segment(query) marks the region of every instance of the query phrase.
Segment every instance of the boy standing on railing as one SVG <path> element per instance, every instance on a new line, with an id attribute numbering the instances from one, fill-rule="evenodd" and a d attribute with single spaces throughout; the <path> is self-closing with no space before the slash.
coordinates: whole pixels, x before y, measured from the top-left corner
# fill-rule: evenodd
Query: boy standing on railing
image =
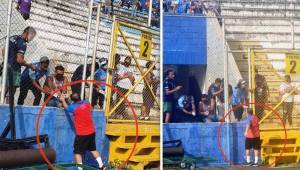
<path id="1" fill-rule="evenodd" d="M 99 153 L 96 149 L 95 138 L 96 134 L 95 133 L 95 129 L 94 124 L 92 118 L 91 110 L 91 106 L 89 102 L 81 100 L 80 98 L 80 94 L 74 92 L 71 96 L 72 104 L 68 105 L 65 98 L 69 98 L 68 97 L 67 95 L 61 95 L 60 99 L 61 99 L 63 107 L 65 108 L 65 110 L 69 112 L 74 114 L 74 123 L 76 135 L 74 143 L 74 148 L 75 160 L 77 164 L 82 164 L 82 156 L 87 150 L 91 152 L 93 156 L 98 163 L 99 164 L 99 168 L 102 170 L 106 169 L 106 168 L 103 163 Z M 78 166 L 78 170 L 82 170 L 82 168 Z"/>

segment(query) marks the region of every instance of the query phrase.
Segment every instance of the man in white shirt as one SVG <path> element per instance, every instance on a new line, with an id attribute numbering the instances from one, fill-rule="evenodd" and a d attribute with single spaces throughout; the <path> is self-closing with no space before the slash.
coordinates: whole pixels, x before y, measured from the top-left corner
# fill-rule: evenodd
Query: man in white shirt
<path id="1" fill-rule="evenodd" d="M 285 82 L 283 82 L 280 86 L 280 87 L 279 91 L 282 98 L 283 101 L 284 99 L 283 106 L 283 120 L 286 125 L 286 121 L 288 120 L 290 126 L 292 126 L 292 117 L 293 107 L 294 97 L 294 93 L 290 94 L 289 93 L 293 90 L 293 86 L 291 84 L 291 77 L 289 75 L 285 75 Z"/>
<path id="2" fill-rule="evenodd" d="M 118 67 L 116 79 L 116 86 L 119 91 L 124 95 L 128 92 L 130 88 L 134 83 L 135 79 L 132 68 L 130 68 L 131 62 L 131 57 L 129 56 L 127 56 L 124 60 L 123 64 L 122 64 Z M 125 112 L 126 108 L 125 101 L 122 101 L 122 102 L 115 111 L 113 118 L 123 118 L 128 119 L 129 117 L 129 115 Z M 117 96 L 117 100 L 121 100 L 122 98 L 123 97 L 118 94 Z"/>

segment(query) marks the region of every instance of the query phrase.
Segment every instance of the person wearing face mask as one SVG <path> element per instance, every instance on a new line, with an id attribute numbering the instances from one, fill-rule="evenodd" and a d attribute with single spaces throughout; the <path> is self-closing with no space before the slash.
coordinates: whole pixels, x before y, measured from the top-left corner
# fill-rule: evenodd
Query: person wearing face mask
<path id="1" fill-rule="evenodd" d="M 123 65 L 122 63 L 118 68 L 116 80 L 116 88 L 124 95 L 128 92 L 130 88 L 134 83 L 135 79 L 132 68 L 130 68 L 131 62 L 131 58 L 132 57 L 128 56 L 124 59 Z M 114 118 L 123 118 L 128 119 L 129 117 L 129 116 L 126 112 L 126 105 L 124 100 L 123 100 L 112 116 Z M 117 95 L 117 100 L 121 100 L 122 98 L 122 96 L 118 94 Z"/>
<path id="2" fill-rule="evenodd" d="M 95 84 L 94 85 L 92 101 L 92 107 L 93 107 L 98 104 L 97 103 L 97 101 L 100 108 L 101 109 L 103 109 L 103 106 L 105 94 L 105 85 Z M 100 67 L 99 68 L 95 73 L 94 79 L 100 82 L 105 82 L 107 77 L 107 70 L 108 60 L 105 58 L 100 58 L 98 63 Z"/>
<path id="3" fill-rule="evenodd" d="M 23 72 L 21 76 L 20 90 L 20 94 L 18 100 L 18 105 L 23 105 L 26 98 L 29 90 L 31 90 L 35 98 L 34 99 L 33 105 L 36 106 L 40 104 L 40 101 L 42 97 L 42 92 L 48 95 L 53 91 L 53 89 L 52 84 L 49 89 L 45 89 L 41 87 L 39 80 L 43 77 L 46 76 L 46 82 L 51 83 L 49 61 L 48 57 L 45 56 L 40 58 L 40 62 L 34 64 L 36 69 L 34 71 L 30 68 L 26 68 Z"/>
<path id="4" fill-rule="evenodd" d="M 45 82 L 44 87 L 45 90 L 49 89 L 50 91 L 50 87 L 52 83 L 52 86 L 54 90 L 55 90 L 61 87 L 65 84 L 68 84 L 69 82 L 68 78 L 64 75 L 65 69 L 62 65 L 59 65 L 55 67 L 55 71 L 53 75 L 51 76 L 51 80 L 51 84 L 50 84 L 47 83 L 49 82 Z M 58 107 L 62 106 L 61 105 L 61 102 L 58 96 L 59 96 L 62 94 L 67 94 L 67 93 L 69 89 L 69 85 L 67 88 L 63 89 L 59 92 L 54 95 L 47 104 L 47 106 Z M 46 94 L 44 100 L 45 101 L 50 96 Z M 67 100 L 68 104 L 69 103 L 71 102 Z"/>
<path id="5" fill-rule="evenodd" d="M 7 89 L 6 93 L 9 91 L 13 92 L 12 93 L 12 98 L 14 95 L 16 90 L 20 85 L 21 71 L 21 67 L 24 66 L 33 70 L 35 70 L 35 66 L 34 64 L 30 64 L 25 61 L 25 54 L 27 47 L 27 43 L 34 39 L 36 32 L 34 28 L 32 27 L 26 27 L 21 35 L 14 35 L 10 37 L 9 42 L 8 57 L 7 74 L 7 79 L 6 83 Z"/>
<path id="6" fill-rule="evenodd" d="M 232 103 L 232 107 L 236 109 L 234 109 L 234 114 L 235 118 L 237 121 L 241 121 L 244 110 L 244 107 L 242 106 L 238 106 L 241 104 L 245 104 L 247 99 L 246 81 L 244 80 L 240 80 L 235 88 L 234 87 L 233 94 Z M 236 107 L 238 108 L 235 108 Z"/>

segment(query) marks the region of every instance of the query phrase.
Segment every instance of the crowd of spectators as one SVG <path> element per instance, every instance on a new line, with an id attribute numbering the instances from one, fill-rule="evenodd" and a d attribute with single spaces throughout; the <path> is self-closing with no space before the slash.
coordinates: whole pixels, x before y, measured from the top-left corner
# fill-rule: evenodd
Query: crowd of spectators
<path id="1" fill-rule="evenodd" d="M 177 122 L 215 122 L 224 121 L 225 107 L 224 80 L 219 78 L 215 79 L 215 80 L 208 88 L 206 93 L 201 92 L 201 96 L 199 101 L 195 101 L 195 94 L 194 90 L 187 94 L 180 95 L 177 99 L 174 94 L 181 92 L 180 91 L 183 87 L 175 84 L 175 72 L 172 68 L 166 72 L 163 85 L 164 87 L 164 104 L 163 108 L 164 116 L 164 123 Z M 236 86 L 228 85 L 228 99 L 230 108 L 237 108 L 233 110 L 233 116 L 236 121 L 240 121 L 244 118 L 245 112 L 244 107 L 237 107 L 239 106 L 248 102 L 249 102 L 248 93 L 249 95 L 249 90 L 245 80 L 240 80 Z M 256 87 L 253 91 L 255 95 L 255 100 L 263 104 L 267 102 L 268 94 L 268 87 L 265 78 L 261 75 L 257 71 L 255 75 L 256 83 Z M 264 109 L 261 107 L 256 107 L 256 112 L 260 120 L 264 115 Z M 287 107 L 286 111 L 291 107 Z M 186 87 L 190 89 L 193 87 Z"/>
<path id="2" fill-rule="evenodd" d="M 202 0 L 164 0 L 163 3 L 163 7 L 164 13 L 171 14 L 184 15 L 182 14 L 197 15 L 206 15 L 204 14 L 208 12 L 206 11 L 211 11 L 215 13 L 217 15 L 215 16 L 220 16 L 221 12 L 220 3 L 215 0 L 210 1 L 206 2 Z"/>
<path id="3" fill-rule="evenodd" d="M 148 15 L 149 11 L 150 4 L 150 0 L 116 0 L 110 1 L 112 0 L 106 0 L 103 7 L 102 12 L 107 15 L 110 14 L 114 13 L 114 9 L 123 10 L 128 10 L 128 11 L 132 17 L 134 17 L 144 15 Z M 153 0 L 152 3 L 152 18 L 151 25 L 157 27 L 159 27 L 160 13 L 160 0 Z M 95 0 L 95 2 L 100 2 L 97 0 Z M 88 3 L 90 1 L 87 1 L 87 5 Z"/>
<path id="4" fill-rule="evenodd" d="M 39 106 L 41 103 L 42 97 L 44 94 L 44 101 L 55 91 L 64 85 L 69 83 L 70 81 L 65 74 L 65 69 L 63 65 L 51 65 L 50 59 L 46 56 L 41 56 L 38 62 L 32 63 L 27 63 L 25 60 L 25 55 L 27 47 L 27 43 L 34 39 L 37 31 L 32 27 L 26 27 L 21 35 L 14 35 L 10 37 L 8 59 L 8 76 L 6 97 L 10 96 L 15 97 L 15 92 L 19 87 L 20 91 L 17 104 L 23 106 L 30 90 L 34 95 L 33 104 L 35 106 Z M 114 70 L 108 70 L 108 59 L 104 58 L 100 58 L 95 64 L 95 72 L 92 76 L 92 64 L 87 64 L 86 78 L 92 78 L 101 82 L 105 82 L 109 71 L 113 71 L 113 83 L 122 94 L 126 94 L 135 82 L 135 75 L 132 66 L 132 56 L 124 56 L 125 60 L 121 61 L 121 56 L 117 53 L 115 56 L 115 65 Z M 150 118 L 149 114 L 154 105 L 154 98 L 151 93 L 151 90 L 156 96 L 159 83 L 159 76 L 153 73 L 156 68 L 152 66 L 154 62 L 150 61 L 145 64 L 145 69 L 150 70 L 144 80 L 148 82 L 149 86 L 144 85 L 144 88 L 142 93 L 143 99 L 143 103 L 141 107 L 141 116 L 138 118 L 144 120 L 149 120 Z M 81 83 L 77 83 L 68 88 L 62 89 L 51 97 L 47 105 L 53 107 L 63 107 L 59 96 L 69 94 L 81 94 Z M 103 109 L 106 85 L 94 83 L 92 87 L 93 87 L 92 99 L 91 104 L 93 108 Z M 127 107 L 125 101 L 122 101 L 114 114 L 117 118 L 130 119 L 130 118 L 126 111 Z M 84 67 L 83 65 L 79 65 L 72 75 L 71 80 L 73 82 L 83 79 Z M 118 94 L 114 93 L 111 101 L 115 104 L 123 97 Z M 86 84 L 86 89 L 91 87 L 87 84 Z M 21 67 L 26 67 L 22 72 Z M 54 68 L 53 74 L 50 68 Z M 89 97 L 85 93 L 85 98 Z"/>

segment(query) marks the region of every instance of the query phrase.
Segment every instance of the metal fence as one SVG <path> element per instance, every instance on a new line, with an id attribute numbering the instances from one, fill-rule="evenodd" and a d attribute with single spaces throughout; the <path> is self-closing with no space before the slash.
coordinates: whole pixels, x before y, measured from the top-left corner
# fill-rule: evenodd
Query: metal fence
<path id="1" fill-rule="evenodd" d="M 77 0 L 73 2 L 56 0 L 47 1 L 45 0 L 32 2 L 29 19 L 25 17 L 19 11 L 15 2 L 7 0 L 1 1 L 0 14 L 0 26 L 1 30 L 0 34 L 1 60 L 4 56 L 2 49 L 5 49 L 7 24 L 8 19 L 11 14 L 11 22 L 9 34 L 11 36 L 18 35 L 23 36 L 23 30 L 29 26 L 35 29 L 36 35 L 34 39 L 26 44 L 27 47 L 24 56 L 26 62 L 36 66 L 36 71 L 30 71 L 27 67 L 22 67 L 20 85 L 14 96 L 15 103 L 21 105 L 41 105 L 46 97 L 55 89 L 71 81 L 86 79 L 94 79 L 102 81 L 106 81 L 102 74 L 103 70 L 110 60 L 111 40 L 111 32 L 113 23 L 110 15 L 105 15 L 104 4 L 86 4 L 86 0 Z M 89 99 L 96 109 L 103 109 L 105 105 L 103 95 L 98 95 L 104 92 L 98 86 L 85 83 L 75 85 L 60 93 L 82 93 L 84 98 Z M 124 11 L 116 9 L 116 15 L 126 18 L 134 25 L 139 25 L 147 29 L 147 23 L 138 19 L 142 16 L 127 16 Z M 127 28 L 125 34 L 130 37 L 129 43 L 139 43 L 139 38 L 136 38 L 142 34 L 136 31 L 132 28 Z M 153 35 L 152 46 L 152 53 L 146 55 L 159 55 L 159 39 L 157 35 Z M 118 51 L 122 56 L 130 56 L 129 50 L 125 50 L 124 42 L 115 46 Z M 60 107 L 58 96 L 53 96 L 47 106 Z M 139 82 L 138 89 L 143 89 L 143 80 Z M 146 62 L 141 62 L 141 67 L 143 72 Z M 10 1 L 12 4 L 11 13 L 8 10 Z M 44 61 L 46 56 L 49 60 L 49 64 Z M 135 45 L 134 50 L 138 51 L 139 46 Z M 157 28 L 153 28 L 153 32 L 158 33 Z M 159 75 L 159 67 L 154 71 Z M 38 85 L 32 82 L 31 79 L 35 79 Z M 148 15 L 143 14 L 142 18 Z M 140 78 L 137 76 L 136 81 Z M 155 109 L 158 109 L 156 104 Z M 153 115 L 152 110 L 150 115 Z M 156 114 L 156 121 L 158 115 Z"/>
<path id="2" fill-rule="evenodd" d="M 299 96 L 297 95 L 299 80 L 298 68 L 297 64 L 298 52 L 297 48 L 299 47 L 298 40 L 298 21 L 282 18 L 230 18 L 226 18 L 224 23 L 226 30 L 226 40 L 231 48 L 227 53 L 233 55 L 243 78 L 246 82 L 247 101 L 252 102 L 256 102 L 270 106 L 276 110 L 288 127 L 293 127 L 297 126 L 299 114 L 297 110 L 299 110 Z M 252 105 L 255 113 L 261 121 L 262 127 L 267 128 L 275 128 L 280 125 L 280 121 L 276 115 L 276 112 L 272 112 L 270 108 L 269 109 L 256 105 Z M 289 106 L 287 112 L 286 101 L 293 101 L 293 106 Z M 292 97 L 286 97 L 289 99 L 284 99 L 290 90 L 293 90 Z M 291 82 L 289 83 L 284 80 L 289 76 L 291 78 Z"/>
<path id="3" fill-rule="evenodd" d="M 159 53 L 159 34 L 157 31 L 149 29 L 131 23 L 125 20 L 120 19 L 114 19 L 112 33 L 112 48 L 110 53 L 108 78 L 107 79 L 107 84 L 113 84 L 131 102 L 131 104 L 135 109 L 137 114 L 137 118 L 143 121 L 158 121 L 160 116 L 159 112 L 160 108 L 159 91 L 159 83 L 160 78 L 159 74 L 160 70 L 159 65 L 160 58 Z M 108 88 L 106 91 L 106 113 L 109 117 L 109 121 L 132 120 L 134 117 L 127 105 L 122 96 Z"/>

